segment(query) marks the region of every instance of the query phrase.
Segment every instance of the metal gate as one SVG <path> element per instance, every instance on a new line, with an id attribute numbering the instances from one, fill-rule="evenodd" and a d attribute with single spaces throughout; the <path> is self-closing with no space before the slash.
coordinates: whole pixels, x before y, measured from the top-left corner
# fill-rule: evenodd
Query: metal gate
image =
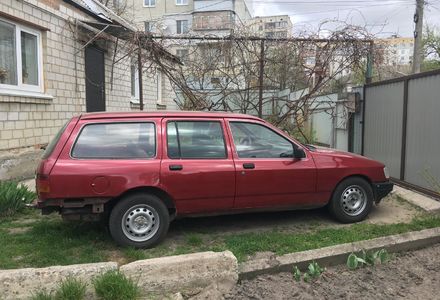
<path id="1" fill-rule="evenodd" d="M 383 162 L 389 167 L 391 177 L 395 180 L 436 196 L 440 195 L 440 70 L 433 71 L 365 85 L 363 117 L 364 122 L 363 131 L 362 154 Z"/>

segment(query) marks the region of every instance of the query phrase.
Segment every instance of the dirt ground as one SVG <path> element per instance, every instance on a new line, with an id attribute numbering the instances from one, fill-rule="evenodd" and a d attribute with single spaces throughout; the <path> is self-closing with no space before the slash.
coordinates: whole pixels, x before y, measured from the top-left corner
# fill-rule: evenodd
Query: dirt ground
<path id="1" fill-rule="evenodd" d="M 347 226 L 338 222 L 332 218 L 326 208 L 321 209 L 288 211 L 255 213 L 232 215 L 190 218 L 179 219 L 172 222 L 170 228 L 168 235 L 168 239 L 175 239 L 182 235 L 182 233 L 195 232 L 215 234 L 240 233 L 248 232 L 277 230 L 289 232 L 298 232 L 312 228 L 333 226 L 337 227 L 342 226 Z M 383 199 L 379 205 L 373 205 L 372 211 L 364 222 L 378 224 L 409 223 L 421 211 L 407 202 L 399 199 L 396 195 L 390 195 Z"/>
<path id="2" fill-rule="evenodd" d="M 398 255 L 390 261 L 384 264 L 351 271 L 344 265 L 330 268 L 318 279 L 310 283 L 296 282 L 291 273 L 284 273 L 260 276 L 252 280 L 240 282 L 233 291 L 226 295 L 226 299 L 269 299 L 273 300 L 282 299 L 424 299 L 440 299 L 439 293 L 440 281 L 440 244 L 425 249 Z"/>

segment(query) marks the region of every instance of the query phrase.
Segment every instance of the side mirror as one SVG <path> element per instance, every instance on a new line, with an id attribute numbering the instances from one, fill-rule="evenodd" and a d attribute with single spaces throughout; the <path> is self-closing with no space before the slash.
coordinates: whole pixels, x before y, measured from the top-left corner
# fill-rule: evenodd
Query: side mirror
<path id="1" fill-rule="evenodd" d="M 306 156 L 304 149 L 300 148 L 295 148 L 294 146 L 294 152 L 293 154 L 294 158 L 298 159 L 305 158 Z"/>

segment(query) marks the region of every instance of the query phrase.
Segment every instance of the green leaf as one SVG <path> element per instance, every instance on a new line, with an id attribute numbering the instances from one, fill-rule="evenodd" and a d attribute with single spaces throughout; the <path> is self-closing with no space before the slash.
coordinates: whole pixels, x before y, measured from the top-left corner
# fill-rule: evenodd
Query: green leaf
<path id="1" fill-rule="evenodd" d="M 359 265 L 359 262 L 362 266 L 363 265 L 367 264 L 367 261 L 359 257 L 356 257 L 356 259 Z"/>
<path id="2" fill-rule="evenodd" d="M 359 258 L 353 253 L 352 253 L 348 256 L 347 261 L 347 266 L 350 270 L 354 270 L 354 269 L 358 268 L 359 261 L 357 261 L 361 258 Z"/>
<path id="3" fill-rule="evenodd" d="M 388 253 L 386 249 L 381 249 L 378 253 L 378 257 L 381 264 L 386 262 L 390 259 L 390 255 Z"/>
<path id="4" fill-rule="evenodd" d="M 367 258 L 367 254 L 365 250 L 363 248 L 359 254 L 359 257 L 363 259 L 365 262 Z"/>
<path id="5" fill-rule="evenodd" d="M 296 281 L 299 282 L 301 279 L 301 272 L 297 266 L 294 266 L 293 269 L 293 274 Z"/>
<path id="6" fill-rule="evenodd" d="M 305 273 L 303 278 L 305 282 L 309 282 L 310 280 L 310 275 L 307 273 Z"/>
<path id="7" fill-rule="evenodd" d="M 316 272 L 315 263 L 316 262 L 313 262 L 309 264 L 308 267 L 308 271 L 310 275 L 314 274 Z"/>

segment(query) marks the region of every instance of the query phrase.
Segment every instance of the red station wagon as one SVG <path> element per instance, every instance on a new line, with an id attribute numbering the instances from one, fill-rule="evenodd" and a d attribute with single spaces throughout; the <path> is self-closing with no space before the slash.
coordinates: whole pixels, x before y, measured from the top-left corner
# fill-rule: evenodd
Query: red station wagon
<path id="1" fill-rule="evenodd" d="M 335 150 L 303 145 L 268 123 L 256 117 L 240 114 L 193 112 L 140 112 L 136 113 L 91 113 L 73 117 L 60 131 L 47 147 L 37 170 L 36 182 L 38 197 L 37 207 L 45 214 L 57 211 L 66 219 L 107 219 L 111 235 L 118 244 L 146 248 L 157 244 L 165 237 L 171 220 L 177 217 L 213 214 L 226 214 L 253 211 L 303 209 L 327 206 L 332 215 L 338 220 L 345 223 L 362 221 L 368 214 L 374 202 L 378 202 L 392 190 L 393 184 L 389 182 L 388 172 L 382 163 L 360 156 Z"/>

